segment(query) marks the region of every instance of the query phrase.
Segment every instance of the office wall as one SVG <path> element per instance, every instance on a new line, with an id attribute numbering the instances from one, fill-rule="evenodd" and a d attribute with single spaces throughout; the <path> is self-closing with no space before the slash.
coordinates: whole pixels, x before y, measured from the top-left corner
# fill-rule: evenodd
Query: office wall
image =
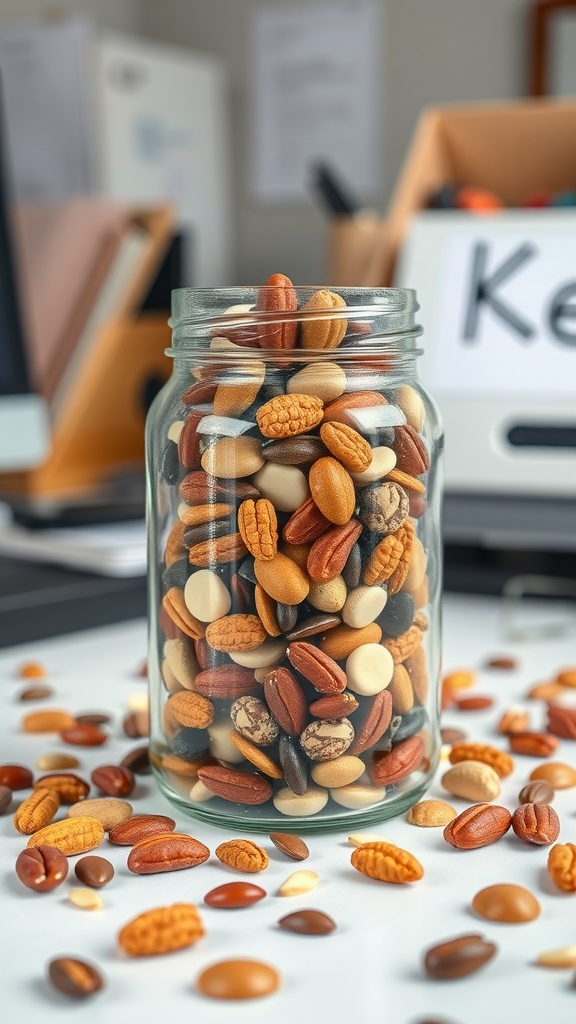
<path id="1" fill-rule="evenodd" d="M 40 17 L 51 17 L 81 14 L 90 18 L 97 24 L 105 28 L 126 31 L 138 31 L 141 27 L 142 8 L 140 0 L 0 0 L 0 25 L 31 20 Z"/>
<path id="2" fill-rule="evenodd" d="M 381 115 L 385 130 L 381 152 L 382 180 L 378 193 L 372 197 L 372 205 L 384 210 L 421 108 L 429 104 L 519 97 L 524 93 L 526 76 L 526 0 L 378 0 L 380 8 L 381 86 Z M 312 202 L 277 208 L 259 208 L 250 198 L 247 178 L 250 130 L 250 17 L 258 7 L 305 0 L 211 0 L 142 0 L 143 28 L 148 35 L 220 54 L 229 68 L 235 163 L 234 171 L 238 251 L 238 283 L 258 283 L 270 272 L 281 270 L 300 282 L 325 281 L 326 220 Z"/>

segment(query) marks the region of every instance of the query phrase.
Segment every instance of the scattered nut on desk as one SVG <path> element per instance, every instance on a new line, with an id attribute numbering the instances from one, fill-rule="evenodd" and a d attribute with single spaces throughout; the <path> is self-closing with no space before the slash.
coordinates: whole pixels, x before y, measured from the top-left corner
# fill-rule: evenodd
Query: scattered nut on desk
<path id="1" fill-rule="evenodd" d="M 102 908 L 103 902 L 100 896 L 92 888 L 84 887 L 76 887 L 71 889 L 68 894 L 69 901 L 75 906 L 84 910 L 97 910 Z"/>
<path id="2" fill-rule="evenodd" d="M 293 873 L 282 883 L 278 890 L 278 895 L 283 896 L 292 896 L 301 894 L 310 891 L 316 887 L 319 881 L 319 877 L 317 873 L 311 870 L 302 870 Z"/>

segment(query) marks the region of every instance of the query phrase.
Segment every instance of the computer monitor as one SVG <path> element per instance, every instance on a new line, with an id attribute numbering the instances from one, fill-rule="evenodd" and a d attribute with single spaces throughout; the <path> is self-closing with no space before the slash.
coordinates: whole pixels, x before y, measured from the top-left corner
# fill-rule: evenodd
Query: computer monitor
<path id="1" fill-rule="evenodd" d="M 7 166 L 6 130 L 1 85 L 0 81 L 0 472 L 22 470 L 39 464 L 47 454 L 49 447 L 50 431 L 47 407 L 43 399 L 33 391 L 30 378 L 24 330 L 19 303 L 9 216 L 9 192 Z"/>

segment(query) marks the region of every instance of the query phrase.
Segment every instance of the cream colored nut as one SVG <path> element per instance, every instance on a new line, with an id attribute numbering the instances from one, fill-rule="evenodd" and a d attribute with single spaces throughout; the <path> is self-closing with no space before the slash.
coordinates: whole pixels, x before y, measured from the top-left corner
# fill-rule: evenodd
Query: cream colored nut
<path id="1" fill-rule="evenodd" d="M 366 470 L 359 472 L 352 472 L 350 475 L 357 486 L 363 487 L 378 480 L 382 479 L 395 468 L 397 459 L 396 454 L 391 448 L 384 446 L 374 447 L 372 454 L 372 461 Z"/>
<path id="2" fill-rule="evenodd" d="M 193 690 L 196 676 L 199 671 L 199 667 L 190 638 L 184 639 L 168 639 L 164 645 L 164 655 L 173 675 L 180 685 L 187 689 Z"/>
<path id="3" fill-rule="evenodd" d="M 385 836 L 379 836 L 375 833 L 355 833 L 351 836 L 348 836 L 348 843 L 352 846 L 364 846 L 365 843 L 387 843 L 388 841 Z"/>
<path id="4" fill-rule="evenodd" d="M 444 826 L 457 816 L 457 812 L 451 805 L 444 801 L 438 800 L 423 800 L 413 806 L 408 813 L 407 820 L 412 824 L 422 827 L 435 827 Z"/>
<path id="5" fill-rule="evenodd" d="M 273 800 L 275 808 L 281 813 L 288 816 L 310 816 L 320 812 L 328 801 L 328 792 L 322 788 L 309 787 L 303 795 L 299 796 L 287 787 L 275 793 Z"/>
<path id="6" fill-rule="evenodd" d="M 42 755 L 38 757 L 35 763 L 36 768 L 42 772 L 56 771 L 78 767 L 80 763 L 78 759 L 72 755 L 56 752 Z"/>
<path id="7" fill-rule="evenodd" d="M 333 760 L 315 764 L 311 771 L 312 780 L 318 785 L 330 789 L 348 785 L 358 780 L 365 770 L 364 762 L 358 757 L 351 755 L 344 755 Z"/>
<path id="8" fill-rule="evenodd" d="M 212 622 L 228 614 L 231 606 L 231 596 L 221 577 L 209 569 L 201 569 L 189 576 L 184 588 L 184 599 L 186 606 L 191 613 L 202 622 Z"/>
<path id="9" fill-rule="evenodd" d="M 206 787 L 201 780 L 197 780 L 195 784 L 190 788 L 189 795 L 190 799 L 194 802 L 206 802 L 214 797 L 214 793 Z"/>
<path id="10" fill-rule="evenodd" d="M 244 760 L 244 755 L 233 742 L 230 738 L 230 720 L 228 717 L 225 721 L 212 724 L 208 729 L 209 745 L 210 753 L 217 759 L 232 763 L 239 763 Z"/>
<path id="11" fill-rule="evenodd" d="M 307 598 L 307 602 L 315 608 L 321 611 L 332 613 L 340 611 L 343 607 L 347 598 L 347 587 L 342 577 L 340 576 L 326 583 L 311 580 L 309 592 Z"/>
<path id="12" fill-rule="evenodd" d="M 484 803 L 495 799 L 500 793 L 500 779 L 495 770 L 483 762 L 471 760 L 460 762 L 446 772 L 441 778 L 441 785 L 449 792 L 472 802 Z"/>
<path id="13" fill-rule="evenodd" d="M 97 910 L 102 908 L 103 904 L 102 898 L 92 888 L 84 887 L 75 887 L 70 890 L 68 894 L 69 901 L 75 906 L 84 910 Z"/>
<path id="14" fill-rule="evenodd" d="M 388 842 L 386 837 L 378 834 L 366 833 L 356 833 L 348 836 L 348 842 L 355 847 L 359 847 L 366 843 L 383 842 Z"/>
<path id="15" fill-rule="evenodd" d="M 419 393 L 409 385 L 400 385 L 395 391 L 393 395 L 393 403 L 399 407 L 406 417 L 407 423 L 411 426 L 419 433 L 422 431 L 425 417 L 425 409 L 423 401 Z"/>
<path id="16" fill-rule="evenodd" d="M 310 497 L 308 482 L 305 474 L 295 466 L 281 465 L 270 462 L 264 465 L 254 476 L 253 482 L 260 492 L 262 498 L 267 498 L 279 512 L 293 512 Z"/>
<path id="17" fill-rule="evenodd" d="M 116 825 L 130 817 L 133 812 L 133 806 L 128 802 L 115 797 L 96 797 L 79 801 L 68 808 L 67 817 L 88 816 L 97 820 L 101 823 L 105 831 L 109 831 Z"/>
<path id="18" fill-rule="evenodd" d="M 388 649 L 377 643 L 368 643 L 357 647 L 349 656 L 346 661 L 345 668 L 348 689 L 362 696 L 372 696 L 384 690 L 390 683 L 394 669 L 394 660 Z"/>
<path id="19" fill-rule="evenodd" d="M 172 441 L 178 444 L 182 430 L 184 426 L 184 420 L 175 420 L 170 426 L 167 432 L 167 438 Z"/>
<path id="20" fill-rule="evenodd" d="M 342 619 L 346 624 L 355 628 L 362 628 L 372 623 L 383 610 L 387 601 L 387 591 L 379 586 L 361 586 L 349 592 L 342 610 Z"/>
<path id="21" fill-rule="evenodd" d="M 331 798 L 339 805 L 349 809 L 361 809 L 379 803 L 384 799 L 386 792 L 386 788 L 360 783 L 356 783 L 330 791 Z"/>
<path id="22" fill-rule="evenodd" d="M 265 640 L 261 646 L 251 651 L 241 652 L 230 652 L 229 655 L 232 661 L 241 666 L 254 669 L 270 667 L 278 663 L 284 657 L 288 644 L 284 637 L 276 638 L 270 637 Z"/>
<path id="23" fill-rule="evenodd" d="M 427 562 L 427 556 L 419 537 L 414 537 L 412 555 L 407 574 L 401 589 L 402 592 L 411 592 L 417 590 L 423 582 L 426 574 Z"/>
<path id="24" fill-rule="evenodd" d="M 149 699 L 147 691 L 138 691 L 133 693 L 128 697 L 127 704 L 128 710 L 135 712 L 149 712 Z"/>
<path id="25" fill-rule="evenodd" d="M 161 664 L 161 675 L 167 690 L 170 694 L 175 693 L 184 689 L 174 674 L 166 658 L 164 658 Z"/>
<path id="26" fill-rule="evenodd" d="M 304 394 L 313 395 L 322 399 L 325 405 L 339 397 L 344 392 L 346 385 L 346 376 L 343 369 L 337 364 L 332 362 L 326 362 L 307 366 L 293 375 L 288 381 L 286 390 L 288 394 Z"/>
<path id="27" fill-rule="evenodd" d="M 536 957 L 536 962 L 541 965 L 556 968 L 568 968 L 576 966 L 576 945 L 570 945 L 548 950 L 541 953 Z"/>
<path id="28" fill-rule="evenodd" d="M 261 443 L 258 438 L 246 437 L 223 437 L 204 451 L 201 460 L 201 466 L 208 473 L 214 476 L 228 478 L 237 479 L 252 475 L 262 468 L 264 461 L 261 451 Z"/>
<path id="29" fill-rule="evenodd" d="M 308 892 L 315 888 L 319 882 L 319 877 L 317 873 L 311 870 L 304 869 L 293 873 L 279 886 L 278 895 L 283 896 L 294 896 Z"/>

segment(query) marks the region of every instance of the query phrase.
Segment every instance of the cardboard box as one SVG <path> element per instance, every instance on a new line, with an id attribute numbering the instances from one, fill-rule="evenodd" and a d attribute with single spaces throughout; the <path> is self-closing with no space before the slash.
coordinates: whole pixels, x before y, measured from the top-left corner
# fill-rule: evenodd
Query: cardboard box
<path id="1" fill-rule="evenodd" d="M 553 193 L 576 188 L 576 103 L 547 99 L 513 102 L 448 106 L 427 109 L 421 115 L 396 186 L 361 280 L 347 282 L 375 287 L 392 285 L 395 265 L 411 214 L 426 207 L 431 194 L 444 184 L 476 185 L 495 191 L 507 206 L 518 206 L 533 192 Z"/>
<path id="2" fill-rule="evenodd" d="M 168 248 L 174 229 L 174 215 L 169 203 L 155 206 L 133 208 L 130 217 L 133 229 L 92 305 L 90 313 L 51 396 L 49 408 L 51 419 L 51 450 L 42 464 L 28 471 L 0 474 L 0 495 L 6 500 L 37 502 L 47 499 L 62 503 L 96 495 L 124 472 L 143 468 L 145 419 L 150 395 L 161 387 L 170 375 L 171 366 L 163 351 L 170 345 L 169 311 L 140 313 L 139 308 Z"/>

